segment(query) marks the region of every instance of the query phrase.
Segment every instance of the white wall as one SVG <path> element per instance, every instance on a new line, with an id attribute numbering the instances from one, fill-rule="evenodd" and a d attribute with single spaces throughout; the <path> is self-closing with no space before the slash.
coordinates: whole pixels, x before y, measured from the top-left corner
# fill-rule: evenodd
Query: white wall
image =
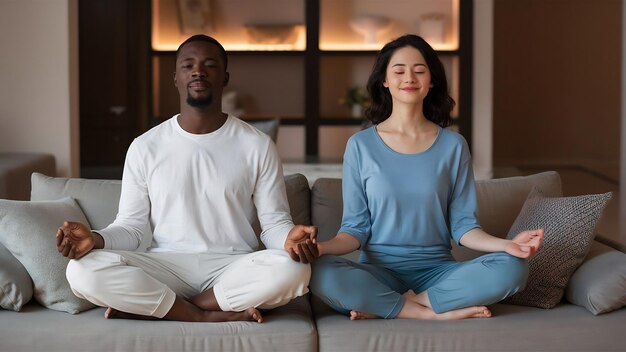
<path id="1" fill-rule="evenodd" d="M 0 152 L 39 152 L 55 154 L 57 167 L 57 176 L 79 176 L 78 141 L 78 71 L 77 0 L 0 0 L 0 46 L 3 50 L 0 59 Z"/>

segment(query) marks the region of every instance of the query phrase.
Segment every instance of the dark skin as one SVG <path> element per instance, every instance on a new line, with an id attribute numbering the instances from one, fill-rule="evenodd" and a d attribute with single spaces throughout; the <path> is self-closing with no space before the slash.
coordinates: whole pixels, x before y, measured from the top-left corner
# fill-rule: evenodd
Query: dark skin
<path id="1" fill-rule="evenodd" d="M 181 110 L 178 120 L 180 125 L 185 131 L 195 134 L 206 134 L 218 129 L 226 122 L 227 114 L 222 113 L 221 100 L 224 87 L 228 84 L 229 76 L 218 47 L 211 43 L 200 41 L 186 43 L 180 50 L 176 62 L 176 71 L 174 75 L 174 83 L 179 93 Z M 261 312 L 255 308 L 250 308 L 242 312 L 225 312 L 220 309 L 212 287 L 206 291 L 188 299 L 177 296 L 173 306 L 163 319 L 168 320 L 197 322 L 252 321 L 263 322 Z M 57 248 L 60 254 L 71 259 L 78 259 L 95 249 L 104 249 L 104 241 L 101 235 L 92 231 L 84 224 L 66 221 L 58 229 L 56 235 Z M 283 247 L 294 261 L 309 263 L 315 260 L 318 256 L 316 241 L 317 229 L 313 226 L 295 225 L 290 231 Z M 105 314 L 105 318 L 152 319 L 156 318 L 136 315 L 108 308 Z"/>

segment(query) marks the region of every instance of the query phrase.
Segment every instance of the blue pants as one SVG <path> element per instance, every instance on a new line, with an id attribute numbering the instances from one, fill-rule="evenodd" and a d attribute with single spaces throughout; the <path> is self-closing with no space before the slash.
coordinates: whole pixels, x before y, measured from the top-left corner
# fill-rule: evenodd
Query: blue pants
<path id="1" fill-rule="evenodd" d="M 346 314 L 353 310 L 376 315 L 385 318 L 395 318 L 404 306 L 405 298 L 401 295 L 410 289 L 417 293 L 427 291 L 433 310 L 439 313 L 471 306 L 492 304 L 500 301 L 524 288 L 528 274 L 527 260 L 514 257 L 504 252 L 489 253 L 468 262 L 438 261 L 418 265 L 419 269 L 404 270 L 400 269 L 390 269 L 369 264 L 356 263 L 341 257 L 329 255 L 322 256 L 314 262 L 310 286 L 313 293 L 338 312 Z"/>

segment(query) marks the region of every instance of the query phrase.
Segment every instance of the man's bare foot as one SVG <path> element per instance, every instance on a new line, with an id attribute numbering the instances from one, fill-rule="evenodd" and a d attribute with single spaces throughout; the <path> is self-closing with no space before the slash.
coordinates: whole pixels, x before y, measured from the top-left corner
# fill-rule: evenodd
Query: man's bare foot
<path id="1" fill-rule="evenodd" d="M 247 310 L 240 312 L 207 311 L 202 316 L 199 320 L 194 320 L 192 321 L 205 322 L 241 321 L 255 321 L 261 324 L 263 320 L 261 312 L 255 308 L 248 308 Z M 104 315 L 106 319 L 122 319 L 145 320 L 158 320 L 158 318 L 123 312 L 121 312 L 110 307 L 106 310 Z M 162 320 L 169 320 L 166 315 Z"/>
<path id="2" fill-rule="evenodd" d="M 157 318 L 149 316 L 146 316 L 129 313 L 119 311 L 110 307 L 108 307 L 104 314 L 105 319 L 122 319 L 145 320 L 157 320 Z"/>
<path id="3" fill-rule="evenodd" d="M 355 320 L 374 319 L 379 319 L 381 318 L 375 315 L 354 310 L 353 309 L 350 313 L 350 320 Z"/>

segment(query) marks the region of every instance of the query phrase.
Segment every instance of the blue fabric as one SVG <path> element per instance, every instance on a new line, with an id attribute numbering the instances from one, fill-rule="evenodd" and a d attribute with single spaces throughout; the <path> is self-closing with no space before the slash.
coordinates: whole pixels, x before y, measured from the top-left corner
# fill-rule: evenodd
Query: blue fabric
<path id="1" fill-rule="evenodd" d="M 512 295 L 524 286 L 528 271 L 527 262 L 504 253 L 491 253 L 471 261 L 462 263 L 456 262 L 451 254 L 450 238 L 459 243 L 465 233 L 480 226 L 476 217 L 477 202 L 470 154 L 465 139 L 455 132 L 440 128 L 433 144 L 423 152 L 412 154 L 401 154 L 389 148 L 379 136 L 374 126 L 354 135 L 349 139 L 344 157 L 342 189 L 344 202 L 342 225 L 339 231 L 352 235 L 360 242 L 361 256 L 358 264 L 337 256 L 323 256 L 314 263 L 310 287 L 314 293 L 337 311 L 345 313 L 356 310 L 386 318 L 395 318 L 404 306 L 405 298 L 401 295 L 410 289 L 417 293 L 427 291 L 433 310 L 438 313 L 470 306 L 492 304 Z"/>
<path id="2" fill-rule="evenodd" d="M 451 248 L 450 236 L 458 243 L 463 235 L 470 230 L 479 226 L 476 216 L 476 197 L 470 153 L 464 138 L 455 132 L 440 128 L 433 144 L 425 151 L 414 154 L 401 154 L 388 147 L 379 136 L 374 126 L 354 135 L 349 139 L 344 157 L 343 176 L 343 217 L 340 232 L 346 232 L 359 240 L 362 251 L 360 262 L 381 265 L 390 268 L 406 268 L 417 260 L 448 259 Z"/>
<path id="3" fill-rule="evenodd" d="M 421 269 L 411 269 L 396 271 L 369 264 L 355 263 L 345 258 L 328 255 L 323 256 L 313 263 L 313 270 L 310 283 L 311 291 L 339 313 L 348 314 L 351 309 L 376 315 L 385 318 L 395 318 L 403 307 L 405 300 L 402 294 L 410 289 L 417 293 L 427 291 L 433 310 L 438 313 L 471 306 L 492 304 L 500 301 L 524 288 L 528 274 L 527 261 L 502 252 L 487 254 L 468 262 L 444 261 L 434 261 L 429 264 L 424 262 Z"/>

